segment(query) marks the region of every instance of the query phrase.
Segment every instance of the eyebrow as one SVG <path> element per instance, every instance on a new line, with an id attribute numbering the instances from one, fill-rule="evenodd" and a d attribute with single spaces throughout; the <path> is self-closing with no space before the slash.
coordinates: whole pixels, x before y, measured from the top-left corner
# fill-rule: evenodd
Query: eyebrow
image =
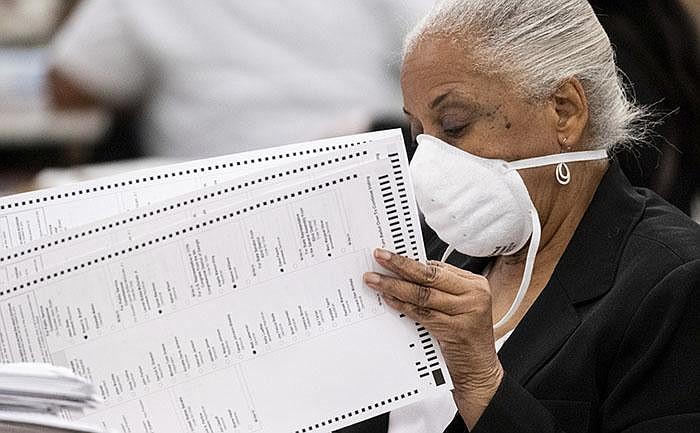
<path id="1" fill-rule="evenodd" d="M 454 91 L 456 89 L 451 89 L 436 97 L 428 106 L 432 110 L 444 104 L 446 100 L 450 99 L 452 98 L 447 98 L 456 94 L 457 96 L 454 101 L 448 102 L 449 106 L 450 105 L 458 106 L 475 112 L 480 110 L 480 104 Z"/>
<path id="2" fill-rule="evenodd" d="M 437 106 L 447 97 L 452 94 L 452 93 L 454 89 L 451 89 L 446 92 L 436 97 L 428 106 L 430 109 L 434 109 Z"/>
<path id="3" fill-rule="evenodd" d="M 428 105 L 429 109 L 433 110 L 444 102 L 448 97 L 453 95 L 455 89 L 451 89 L 433 99 Z M 463 97 L 459 97 L 461 99 L 450 104 L 463 107 L 472 111 L 476 111 L 480 108 L 479 104 L 471 100 L 467 100 Z M 409 116 L 413 115 L 403 106 L 403 113 Z"/>

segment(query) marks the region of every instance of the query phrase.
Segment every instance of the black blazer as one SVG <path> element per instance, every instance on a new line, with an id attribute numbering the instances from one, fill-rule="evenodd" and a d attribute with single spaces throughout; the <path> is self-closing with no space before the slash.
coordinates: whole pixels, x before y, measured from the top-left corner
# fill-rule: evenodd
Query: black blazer
<path id="1" fill-rule="evenodd" d="M 633 188 L 614 162 L 603 179 L 571 242 L 557 266 L 548 284 L 499 353 L 506 375 L 497 393 L 472 433 L 515 432 L 521 433 L 646 432 L 700 432 L 700 271 L 700 226 L 648 190 Z M 387 433 L 388 413 L 359 424 L 343 429 L 342 433 Z M 445 247 L 431 231 L 426 231 L 426 244 L 429 257 L 438 258 Z M 462 256 L 450 260 L 461 267 L 476 270 L 484 264 Z M 468 431 L 458 414 L 446 432 L 461 433 Z"/>

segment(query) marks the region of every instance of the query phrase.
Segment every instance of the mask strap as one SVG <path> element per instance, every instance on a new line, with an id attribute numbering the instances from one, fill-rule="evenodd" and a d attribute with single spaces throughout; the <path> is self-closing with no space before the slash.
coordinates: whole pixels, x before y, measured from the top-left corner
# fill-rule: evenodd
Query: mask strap
<path id="1" fill-rule="evenodd" d="M 444 263 L 451 253 L 455 251 L 455 249 L 452 245 L 448 245 L 448 246 L 442 256 L 442 257 L 440 261 Z"/>
<path id="2" fill-rule="evenodd" d="M 533 232 L 527 254 L 524 271 L 520 286 L 513 302 L 506 314 L 492 327 L 495 329 L 500 327 L 507 323 L 514 315 L 520 306 L 529 287 L 534 267 L 535 257 L 537 253 L 540 241 L 541 233 L 540 221 L 536 211 L 533 207 L 530 212 L 532 221 Z"/>
<path id="3" fill-rule="evenodd" d="M 532 222 L 533 231 L 527 254 L 525 266 L 521 283 L 515 298 L 507 313 L 492 327 L 495 329 L 502 326 L 512 318 L 520 306 L 529 287 L 534 267 L 534 262 L 539 246 L 541 235 L 541 230 L 539 218 L 535 209 L 531 209 L 530 213 Z M 440 261 L 444 263 L 454 250 L 456 249 L 449 244 Z"/>
<path id="4" fill-rule="evenodd" d="M 537 167 L 567 162 L 576 162 L 603 159 L 608 158 L 607 149 L 599 149 L 597 150 L 587 151 L 569 152 L 543 156 L 519 160 L 507 163 L 508 167 L 513 170 L 517 170 Z"/>

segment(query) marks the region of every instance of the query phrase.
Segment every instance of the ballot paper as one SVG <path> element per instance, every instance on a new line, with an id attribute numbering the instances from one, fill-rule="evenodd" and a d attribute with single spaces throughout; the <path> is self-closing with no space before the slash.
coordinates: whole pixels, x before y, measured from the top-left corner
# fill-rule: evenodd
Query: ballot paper
<path id="1" fill-rule="evenodd" d="M 144 170 L 93 181 L 82 182 L 73 185 L 17 195 L 0 199 L 0 252 L 57 233 L 130 210 L 252 173 L 260 169 L 303 159 L 327 152 L 350 149 L 363 144 L 368 144 L 382 138 L 397 137 L 397 130 L 392 130 L 316 141 L 242 153 Z"/>
<path id="2" fill-rule="evenodd" d="M 22 412 L 0 412 L 0 432 L 5 433 L 103 433 L 106 431 L 101 428 L 91 425 L 73 421 L 69 421 L 52 415 Z"/>
<path id="3" fill-rule="evenodd" d="M 64 407 L 78 407 L 91 406 L 98 401 L 93 384 L 74 374 L 71 370 L 43 363 L 34 364 L 28 363 L 18 363 L 16 364 L 0 364 L 0 408 L 4 409 L 11 406 L 15 411 L 24 410 L 40 410 L 46 412 L 54 411 Z"/>
<path id="4" fill-rule="evenodd" d="M 192 206 L 183 217 L 167 221 L 145 218 L 131 227 L 137 235 L 120 234 L 99 248 L 93 243 L 78 243 L 62 250 L 64 261 L 19 275 L 0 294 L 0 361 L 37 360 L 65 366 L 96 384 L 104 405 L 88 412 L 78 420 L 133 432 L 315 432 L 341 428 L 451 388 L 451 381 L 436 343 L 425 328 L 385 306 L 380 297 L 361 283 L 364 271 L 379 270 L 370 253 L 376 246 L 390 249 L 417 260 L 425 258 L 402 139 L 394 133 L 374 137 L 384 139 L 375 154 L 346 159 L 304 176 L 286 178 L 213 205 Z M 365 135 L 351 139 L 360 150 Z M 255 170 L 239 176 L 229 173 L 230 179 L 256 175 Z M 41 192 L 33 200 L 44 200 Z"/>
<path id="5" fill-rule="evenodd" d="M 101 428 L 83 423 L 66 420 L 58 416 L 59 412 L 68 410 L 79 411 L 86 407 L 94 407 L 98 400 L 94 386 L 68 369 L 42 363 L 32 364 L 26 363 L 0 364 L 0 433 L 25 432 L 65 433 L 74 432 L 96 433 L 104 431 Z"/>
<path id="6" fill-rule="evenodd" d="M 93 222 L 49 236 L 45 236 L 15 248 L 0 253 L 0 293 L 12 282 L 64 261 L 66 256 L 65 251 L 72 251 L 73 256 L 83 254 L 126 239 L 131 239 L 148 233 L 156 223 L 165 226 L 221 208 L 273 188 L 278 188 L 281 183 L 293 183 L 313 178 L 317 173 L 337 169 L 349 163 L 367 162 L 373 159 L 386 158 L 396 144 L 396 137 L 378 138 L 371 143 L 356 145 L 351 149 L 324 153 L 323 155 L 262 169 L 253 173 L 197 190 L 111 217 Z"/>

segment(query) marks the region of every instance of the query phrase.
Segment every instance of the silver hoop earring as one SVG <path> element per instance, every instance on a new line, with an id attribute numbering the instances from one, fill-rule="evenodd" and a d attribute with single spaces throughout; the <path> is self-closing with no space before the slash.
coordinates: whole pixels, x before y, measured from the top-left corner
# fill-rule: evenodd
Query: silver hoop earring
<path id="1" fill-rule="evenodd" d="M 556 172 L 556 178 L 559 184 L 564 185 L 570 184 L 571 176 L 570 170 L 567 164 L 562 162 L 557 165 Z"/>

